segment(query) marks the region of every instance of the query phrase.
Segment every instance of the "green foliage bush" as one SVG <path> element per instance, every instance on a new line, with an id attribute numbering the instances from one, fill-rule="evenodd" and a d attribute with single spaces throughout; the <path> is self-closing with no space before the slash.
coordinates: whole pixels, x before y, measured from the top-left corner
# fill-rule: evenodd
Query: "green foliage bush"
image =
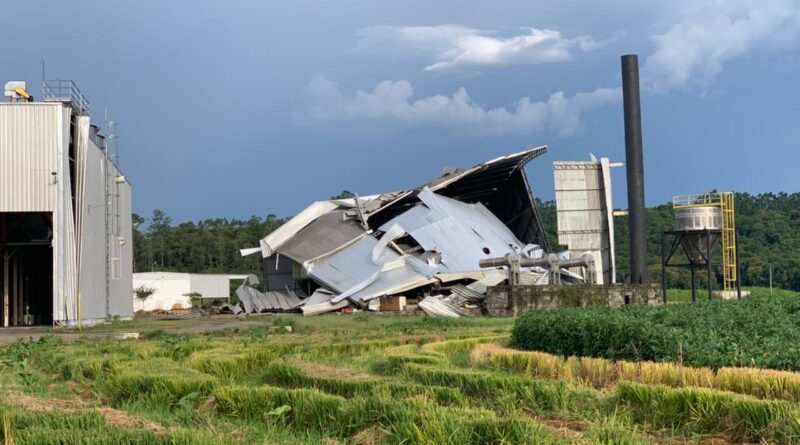
<path id="1" fill-rule="evenodd" d="M 617 360 L 629 360 L 672 361 L 694 366 L 717 368 L 728 366 L 746 366 L 786 370 L 800 370 L 800 297 L 795 296 L 753 297 L 738 301 L 720 301 L 650 307 L 646 306 L 628 306 L 616 309 L 606 307 L 576 308 L 563 308 L 546 311 L 529 311 L 517 320 L 512 332 L 511 344 L 520 349 L 540 351 L 563 355 L 602 357 Z"/>

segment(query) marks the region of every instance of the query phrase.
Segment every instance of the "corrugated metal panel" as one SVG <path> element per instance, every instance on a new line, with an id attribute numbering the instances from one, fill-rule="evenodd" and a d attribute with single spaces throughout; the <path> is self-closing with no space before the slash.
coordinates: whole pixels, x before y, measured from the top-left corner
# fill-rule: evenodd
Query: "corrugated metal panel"
<path id="1" fill-rule="evenodd" d="M 365 230 L 354 219 L 345 218 L 345 210 L 335 210 L 321 216 L 309 224 L 280 246 L 276 247 L 276 251 L 300 264 L 331 253 L 346 245 L 365 234 Z"/>
<path id="2" fill-rule="evenodd" d="M 607 257 L 610 263 L 602 268 L 607 269 L 607 276 L 603 279 L 607 282 L 616 283 L 615 245 L 615 234 L 613 210 L 613 199 L 611 181 L 611 175 L 610 171 L 611 165 L 608 158 L 601 158 L 601 169 L 603 180 L 603 184 L 606 209 L 606 219 L 608 226 L 608 239 L 609 249 Z"/>
<path id="3" fill-rule="evenodd" d="M 132 210 L 132 188 L 128 182 L 118 183 L 118 194 L 120 218 L 119 238 L 114 241 L 118 250 L 119 264 L 119 273 L 111 281 L 111 295 L 110 306 L 111 316 L 118 315 L 124 318 L 133 317 L 133 311 L 131 294 L 133 270 L 133 253 Z"/>
<path id="4" fill-rule="evenodd" d="M 521 252 L 524 246 L 507 227 L 480 203 L 469 204 L 438 195 L 425 188 L 417 195 L 426 207 L 418 206 L 411 209 L 383 225 L 380 230 L 387 231 L 395 225 L 399 225 L 427 251 L 436 251 L 442 255 L 442 262 L 451 272 L 472 271 L 480 269 L 478 262 L 482 259 L 501 256 L 513 252 Z"/>
<path id="5" fill-rule="evenodd" d="M 600 161 L 565 161 L 553 163 L 555 183 L 559 243 L 568 246 L 574 257 L 586 253 L 591 254 L 595 259 L 595 265 L 598 284 L 613 282 L 613 261 L 610 257 L 610 228 L 613 228 L 612 209 L 609 202 L 610 198 L 610 180 L 604 176 L 605 169 Z"/>
<path id="6" fill-rule="evenodd" d="M 60 241 L 61 253 L 61 266 L 59 275 L 61 279 L 60 297 L 65 308 L 64 317 L 61 321 L 73 326 L 79 318 L 78 307 L 78 274 L 77 237 L 72 198 L 72 180 L 69 165 L 69 140 L 70 110 L 64 108 L 64 118 L 61 122 L 65 128 L 63 132 L 64 140 L 59 150 L 59 173 L 57 177 L 58 199 L 56 217 L 58 229 L 61 233 Z"/>
<path id="7" fill-rule="evenodd" d="M 301 308 L 304 316 L 319 314 L 334 311 L 346 307 L 350 305 L 349 301 L 345 300 L 335 304 L 330 302 L 332 296 L 323 289 L 318 289 L 306 300 Z"/>
<path id="8" fill-rule="evenodd" d="M 38 211 L 51 212 L 56 209 L 56 188 L 52 172 L 59 172 L 58 159 L 58 149 L 64 142 L 64 131 L 68 131 L 68 126 L 62 126 L 66 108 L 60 104 L 41 103 L 29 104 L 6 103 L 0 105 L 0 212 L 19 212 Z"/>
<path id="9" fill-rule="evenodd" d="M 81 296 L 81 315 L 83 319 L 103 319 L 107 318 L 106 307 L 106 235 L 105 210 L 106 202 L 104 186 L 105 168 L 104 169 L 105 158 L 98 148 L 89 140 L 89 117 L 82 116 L 77 118 L 76 153 L 78 157 L 77 161 L 78 219 L 79 285 Z"/>
<path id="10" fill-rule="evenodd" d="M 272 232 L 260 241 L 260 245 L 262 250 L 262 256 L 266 258 L 272 255 L 275 249 L 293 237 L 299 231 L 319 217 L 333 210 L 337 209 L 339 205 L 332 201 L 320 201 L 313 204 L 288 221 Z"/>
<path id="11" fill-rule="evenodd" d="M 70 110 L 65 107 L 61 108 L 62 118 L 55 121 L 56 133 L 60 135 L 60 140 L 53 148 L 56 158 L 55 194 L 54 198 L 53 239 L 53 319 L 57 322 L 74 324 L 77 318 L 77 275 L 76 270 L 77 264 L 74 228 L 74 221 L 71 210 L 71 203 L 68 198 L 70 193 L 70 180 L 68 158 Z M 70 267 L 74 261 L 76 267 Z"/>
<path id="12" fill-rule="evenodd" d="M 400 255 L 388 249 L 384 249 L 377 262 L 372 262 L 372 251 L 378 242 L 373 236 L 365 236 L 347 247 L 327 257 L 311 263 L 307 266 L 309 275 L 330 289 L 341 293 L 363 282 L 381 270 L 381 264 L 397 259 Z"/>
<path id="13" fill-rule="evenodd" d="M 125 181 L 117 182 L 118 170 L 89 136 L 89 117 L 82 116 L 77 118 L 76 138 L 77 202 L 78 214 L 76 220 L 77 228 L 79 284 L 81 296 L 81 317 L 83 322 L 94 320 L 99 321 L 117 315 L 124 318 L 133 317 L 133 303 L 131 197 L 131 186 Z M 106 222 L 106 206 L 112 215 Z M 163 303 L 170 309 L 172 304 Z M 106 186 L 110 189 L 106 197 Z"/>
<path id="14" fill-rule="evenodd" d="M 395 264 L 384 268 L 371 283 L 362 289 L 348 295 L 347 298 L 353 301 L 367 301 L 378 297 L 397 294 L 435 282 L 436 280 L 420 274 L 410 265 L 403 260 L 397 260 Z M 332 301 L 337 302 L 338 298 Z"/>

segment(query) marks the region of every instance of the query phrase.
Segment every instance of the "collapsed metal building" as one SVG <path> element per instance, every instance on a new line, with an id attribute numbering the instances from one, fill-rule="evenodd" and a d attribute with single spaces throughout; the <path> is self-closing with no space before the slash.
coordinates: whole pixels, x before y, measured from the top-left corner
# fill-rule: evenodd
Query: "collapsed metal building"
<path id="1" fill-rule="evenodd" d="M 458 315 L 463 307 L 478 307 L 487 287 L 506 281 L 509 272 L 493 267 L 480 267 L 480 261 L 511 256 L 530 260 L 544 258 L 551 250 L 537 204 L 532 194 L 524 168 L 527 163 L 545 153 L 548 147 L 542 146 L 488 161 L 467 169 L 447 168 L 431 182 L 413 189 L 371 196 L 315 202 L 260 241 L 260 247 L 241 250 L 243 255 L 262 253 L 264 268 L 264 292 L 257 291 L 246 283 L 237 292 L 245 311 L 282 310 L 300 307 L 305 314 L 324 313 L 352 305 L 376 310 L 382 297 L 402 296 L 418 302 L 420 308 L 430 313 L 446 312 Z M 522 267 L 521 281 L 528 284 L 546 283 L 554 267 Z M 556 266 L 560 281 L 582 281 L 581 276 Z"/>

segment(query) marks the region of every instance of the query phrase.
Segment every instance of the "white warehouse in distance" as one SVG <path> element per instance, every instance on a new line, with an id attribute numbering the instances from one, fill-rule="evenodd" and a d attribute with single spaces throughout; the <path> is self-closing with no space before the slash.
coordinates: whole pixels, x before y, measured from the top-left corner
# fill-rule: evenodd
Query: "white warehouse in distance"
<path id="1" fill-rule="evenodd" d="M 0 280 L 2 296 L 2 325 L 7 327 L 38 324 L 64 326 L 91 325 L 118 317 L 125 319 L 133 316 L 131 296 L 132 268 L 131 186 L 117 168 L 107 150 L 108 143 L 90 119 L 88 103 L 72 81 L 45 81 L 43 85 L 43 101 L 35 101 L 23 82 L 8 82 L 5 86 L 4 102 L 0 103 Z"/>
<path id="2" fill-rule="evenodd" d="M 190 294 L 197 294 L 200 298 L 210 300 L 228 300 L 230 296 L 230 279 L 245 279 L 247 275 L 208 274 L 169 272 L 145 272 L 133 274 L 133 284 L 134 292 L 141 287 L 152 289 L 154 292 L 144 300 L 134 299 L 134 311 L 170 310 L 187 309 L 191 307 L 191 299 Z"/>

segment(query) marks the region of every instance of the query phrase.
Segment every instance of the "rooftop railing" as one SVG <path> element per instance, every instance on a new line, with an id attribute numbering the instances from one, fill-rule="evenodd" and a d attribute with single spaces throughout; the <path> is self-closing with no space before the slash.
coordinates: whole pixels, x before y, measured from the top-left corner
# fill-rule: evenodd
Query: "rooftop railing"
<path id="1" fill-rule="evenodd" d="M 688 207 L 709 206 L 722 206 L 722 194 L 717 192 L 712 192 L 712 193 L 693 195 L 681 195 L 673 197 L 673 209 Z"/>
<path id="2" fill-rule="evenodd" d="M 51 101 L 68 102 L 77 113 L 81 115 L 88 115 L 89 111 L 89 102 L 81 92 L 73 81 L 57 79 L 58 80 L 47 80 L 43 81 L 43 97 L 44 101 Z"/>

